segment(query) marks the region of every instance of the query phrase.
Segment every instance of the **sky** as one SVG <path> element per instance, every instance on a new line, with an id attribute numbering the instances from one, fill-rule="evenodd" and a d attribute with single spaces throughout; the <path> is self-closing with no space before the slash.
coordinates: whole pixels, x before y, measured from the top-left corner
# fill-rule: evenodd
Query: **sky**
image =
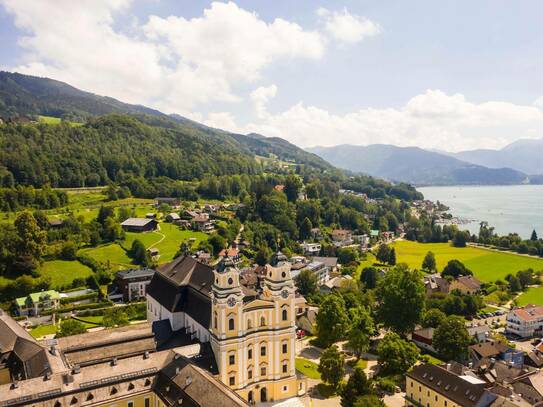
<path id="1" fill-rule="evenodd" d="M 500 148 L 520 138 L 543 138 L 543 2 L 536 0 L 513 2 L 506 0 L 360 0 L 356 1 L 262 0 L 227 2 L 173 0 L 0 0 L 0 69 L 53 78 L 94 93 L 156 108 L 166 113 L 176 113 L 224 130 L 282 137 L 302 147 L 347 144 L 365 145 L 379 143 L 454 151 L 482 148 Z"/>

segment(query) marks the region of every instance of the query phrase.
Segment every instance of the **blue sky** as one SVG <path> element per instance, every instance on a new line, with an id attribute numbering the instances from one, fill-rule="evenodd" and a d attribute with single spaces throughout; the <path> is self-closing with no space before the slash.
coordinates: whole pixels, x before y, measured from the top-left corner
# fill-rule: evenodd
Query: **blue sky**
<path id="1" fill-rule="evenodd" d="M 82 89 L 188 116 L 213 126 L 240 132 L 256 131 L 269 136 L 281 136 L 301 146 L 386 143 L 453 150 L 487 147 L 498 148 L 519 138 L 543 138 L 543 23 L 543 3 L 536 1 L 511 2 L 507 1 L 253 1 L 219 2 L 154 0 L 70 1 L 0 0 L 0 68 L 59 79 Z"/>

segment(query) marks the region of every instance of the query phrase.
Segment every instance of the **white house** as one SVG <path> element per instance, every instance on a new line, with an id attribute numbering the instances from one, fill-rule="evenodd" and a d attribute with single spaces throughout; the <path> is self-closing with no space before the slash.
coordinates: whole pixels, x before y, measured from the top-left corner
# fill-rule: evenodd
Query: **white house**
<path id="1" fill-rule="evenodd" d="M 507 315 L 507 320 L 506 333 L 518 335 L 523 338 L 538 337 L 543 336 L 543 306 L 540 306 L 531 304 L 524 307 L 511 310 Z"/>

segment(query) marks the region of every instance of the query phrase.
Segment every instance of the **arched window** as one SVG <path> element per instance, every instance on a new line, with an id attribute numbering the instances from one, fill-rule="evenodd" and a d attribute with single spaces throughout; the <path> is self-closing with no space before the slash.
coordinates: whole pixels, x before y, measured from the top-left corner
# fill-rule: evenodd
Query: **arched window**
<path id="1" fill-rule="evenodd" d="M 266 325 L 266 321 L 264 316 L 263 315 L 260 319 L 260 326 L 264 326 Z"/>
<path id="2" fill-rule="evenodd" d="M 287 321 L 288 319 L 288 312 L 286 308 L 285 307 L 282 311 L 282 319 L 283 321 Z"/>
<path id="3" fill-rule="evenodd" d="M 248 319 L 247 322 L 247 329 L 252 329 L 252 323 L 251 319 Z"/>
<path id="4" fill-rule="evenodd" d="M 262 344 L 260 348 L 260 356 L 266 356 L 266 345 L 264 344 Z"/>
<path id="5" fill-rule="evenodd" d="M 229 330 L 234 330 L 235 323 L 234 322 L 234 318 L 229 318 L 228 323 Z"/>

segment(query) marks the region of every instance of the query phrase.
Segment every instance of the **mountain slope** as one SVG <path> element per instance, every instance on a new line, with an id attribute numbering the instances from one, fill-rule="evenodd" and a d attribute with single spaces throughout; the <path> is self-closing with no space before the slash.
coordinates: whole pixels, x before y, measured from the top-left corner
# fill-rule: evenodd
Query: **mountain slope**
<path id="1" fill-rule="evenodd" d="M 212 128 L 175 114 L 167 115 L 159 111 L 144 106 L 127 104 L 109 97 L 100 96 L 80 90 L 60 81 L 15 73 L 0 72 L 0 118 L 7 119 L 22 116 L 34 117 L 41 115 L 59 117 L 67 120 L 85 122 L 93 117 L 109 114 L 127 114 L 134 115 L 142 122 L 151 126 L 178 130 L 181 134 L 199 137 L 210 137 L 208 141 L 235 146 L 233 150 L 250 155 L 263 155 L 267 156 L 271 153 L 284 160 L 292 161 L 322 170 L 327 169 L 332 169 L 332 166 L 319 157 L 304 150 L 280 138 L 268 138 L 261 136 L 235 134 Z"/>
<path id="2" fill-rule="evenodd" d="M 338 167 L 396 181 L 408 182 L 419 185 L 465 185 L 486 184 L 490 185 L 517 184 L 525 181 L 526 175 L 520 172 L 508 168 L 492 169 L 468 163 L 443 154 L 428 151 L 415 147 L 398 147 L 390 145 L 375 144 L 368 146 L 343 145 L 332 147 L 314 147 L 307 150 L 315 153 Z"/>
<path id="3" fill-rule="evenodd" d="M 508 167 L 530 174 L 543 174 L 543 139 L 534 140 L 530 139 L 522 139 L 514 142 L 499 150 L 482 149 L 478 150 L 465 151 L 457 153 L 451 153 L 450 155 L 462 160 L 476 164 L 486 166 L 491 168 Z"/>

